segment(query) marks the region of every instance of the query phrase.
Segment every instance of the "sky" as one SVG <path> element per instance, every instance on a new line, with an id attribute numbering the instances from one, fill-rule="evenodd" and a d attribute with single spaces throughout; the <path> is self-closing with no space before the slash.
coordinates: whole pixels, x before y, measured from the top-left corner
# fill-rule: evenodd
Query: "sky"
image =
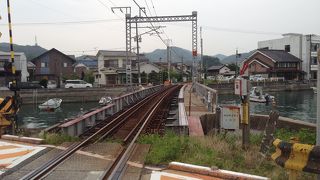
<path id="1" fill-rule="evenodd" d="M 281 38 L 281 34 L 287 33 L 320 34 L 320 21 L 316 20 L 319 16 L 320 0 L 314 0 L 190 0 L 135 0 L 139 5 L 146 8 L 148 16 L 163 15 L 191 15 L 192 11 L 198 11 L 198 27 L 202 26 L 203 50 L 205 55 L 212 55 L 219 54 L 230 55 L 235 53 L 236 49 L 240 52 L 247 52 L 257 48 L 258 41 Z M 117 10 L 112 12 L 110 7 L 119 6 L 132 6 L 132 16 L 138 15 L 138 9 L 132 0 L 15 0 L 11 2 L 11 12 L 13 27 L 13 40 L 15 44 L 28 45 L 35 45 L 35 36 L 39 45 L 47 49 L 55 48 L 67 54 L 73 54 L 77 56 L 85 54 L 95 54 L 99 49 L 108 50 L 125 50 L 125 29 L 124 14 Z M 164 33 L 159 35 L 164 39 L 171 39 L 172 45 L 191 50 L 191 22 L 174 22 L 172 23 L 160 23 Z M 162 49 L 167 48 L 158 36 L 146 34 L 142 36 L 141 48 L 140 52 L 150 52 L 156 49 Z M 9 37 L 8 33 L 6 1 L 0 1 L 0 14 L 2 18 L 0 22 L 0 31 L 2 35 L 0 42 L 9 42 Z M 200 37 L 198 50 L 200 53 Z M 139 29 L 140 33 L 146 29 Z"/>

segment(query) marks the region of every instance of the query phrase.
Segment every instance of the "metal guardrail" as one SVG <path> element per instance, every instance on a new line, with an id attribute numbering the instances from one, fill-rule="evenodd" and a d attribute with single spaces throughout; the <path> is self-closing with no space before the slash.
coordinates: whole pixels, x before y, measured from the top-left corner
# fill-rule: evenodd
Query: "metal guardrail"
<path id="1" fill-rule="evenodd" d="M 195 82 L 197 83 L 193 83 L 192 87 L 193 91 L 195 91 L 198 96 L 200 96 L 203 101 L 207 106 L 209 111 L 215 113 L 216 110 L 218 97 L 217 90 L 211 88 L 202 84 Z"/>
<path id="2" fill-rule="evenodd" d="M 286 142 L 279 139 L 276 139 L 273 143 L 273 144 L 276 148 L 276 152 L 271 156 L 274 161 L 279 165 L 289 170 L 300 171 L 308 172 L 318 174 L 320 174 L 320 146 L 316 146 L 312 145 L 297 143 Z"/>
<path id="3" fill-rule="evenodd" d="M 120 111 L 124 108 L 144 98 L 152 93 L 153 93 L 160 90 L 163 86 L 161 85 L 157 85 L 159 86 L 155 86 L 137 91 L 115 98 L 113 100 L 112 104 L 107 105 L 97 109 L 89 113 L 79 117 L 58 126 L 62 129 L 63 133 L 67 134 L 71 136 L 78 136 L 82 134 L 88 127 L 91 127 L 95 125 L 97 121 L 102 120 L 106 118 L 106 115 L 111 115 L 116 113 Z"/>

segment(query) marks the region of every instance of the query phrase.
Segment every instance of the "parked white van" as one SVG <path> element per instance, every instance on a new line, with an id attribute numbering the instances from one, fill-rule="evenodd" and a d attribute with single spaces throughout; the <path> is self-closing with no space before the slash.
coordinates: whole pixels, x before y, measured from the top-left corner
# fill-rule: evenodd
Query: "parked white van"
<path id="1" fill-rule="evenodd" d="M 82 80 L 66 80 L 65 88 L 88 88 L 92 87 L 92 84 L 86 82 Z"/>

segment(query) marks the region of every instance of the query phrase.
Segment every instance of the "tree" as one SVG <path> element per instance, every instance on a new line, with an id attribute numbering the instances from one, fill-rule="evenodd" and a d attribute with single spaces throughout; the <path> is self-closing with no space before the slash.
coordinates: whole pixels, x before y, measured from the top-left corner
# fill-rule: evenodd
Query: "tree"
<path id="1" fill-rule="evenodd" d="M 160 82 L 160 76 L 159 75 L 161 74 L 154 71 L 151 71 L 151 73 L 149 73 L 149 82 L 153 84 L 159 84 L 163 82 Z"/>
<path id="2" fill-rule="evenodd" d="M 230 64 L 228 64 L 227 67 L 232 71 L 239 72 L 239 66 L 238 66 L 234 63 Z"/>

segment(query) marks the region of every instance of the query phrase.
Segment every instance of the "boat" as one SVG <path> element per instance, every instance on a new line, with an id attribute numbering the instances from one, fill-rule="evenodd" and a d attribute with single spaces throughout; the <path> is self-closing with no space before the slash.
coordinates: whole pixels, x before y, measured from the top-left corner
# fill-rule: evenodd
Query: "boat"
<path id="1" fill-rule="evenodd" d="M 108 96 L 109 97 L 104 97 L 100 98 L 99 103 L 101 106 L 104 106 L 108 104 L 112 103 L 112 98 Z"/>
<path id="2" fill-rule="evenodd" d="M 59 108 L 61 104 L 62 100 L 63 99 L 57 98 L 54 98 L 50 99 L 47 101 L 43 103 L 38 106 L 40 110 L 53 110 Z"/>
<path id="3" fill-rule="evenodd" d="M 317 88 L 315 87 L 311 87 L 312 91 L 313 89 L 314 94 L 317 94 Z"/>
<path id="4" fill-rule="evenodd" d="M 261 87 L 252 87 L 250 91 L 250 101 L 255 102 L 262 103 L 266 103 L 274 101 L 274 96 L 272 96 L 268 94 L 263 94 L 262 89 Z"/>

